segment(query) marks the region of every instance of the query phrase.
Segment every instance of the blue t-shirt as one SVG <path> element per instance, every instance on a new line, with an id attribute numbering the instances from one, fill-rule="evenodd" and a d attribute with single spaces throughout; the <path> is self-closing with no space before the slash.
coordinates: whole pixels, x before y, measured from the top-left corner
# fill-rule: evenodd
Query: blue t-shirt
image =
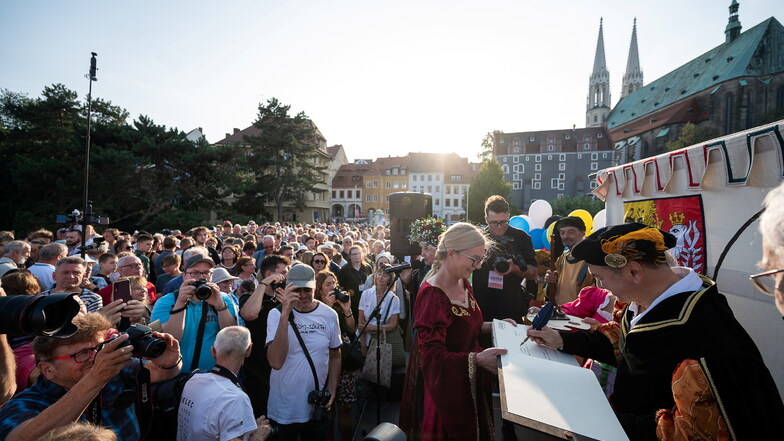
<path id="1" fill-rule="evenodd" d="M 182 372 L 190 372 L 195 350 L 197 334 L 202 315 L 202 308 L 208 305 L 202 301 L 197 303 L 189 300 L 186 310 L 181 312 L 186 314 L 184 328 L 182 337 L 179 341 L 181 354 L 183 358 Z M 204 370 L 212 369 L 216 362 L 211 353 L 211 348 L 220 329 L 218 314 L 211 307 L 207 314 L 200 354 L 197 368 Z M 169 313 L 175 304 L 175 293 L 169 293 L 157 300 L 154 306 L 151 316 L 151 321 L 160 320 L 161 324 L 168 322 L 171 317 Z M 221 293 L 221 297 L 226 304 L 231 315 L 236 319 L 238 313 L 234 302 L 226 293 Z"/>
<path id="2" fill-rule="evenodd" d="M 161 292 L 164 293 L 171 293 L 177 291 L 183 283 L 183 278 L 182 273 L 169 281 Z"/>
<path id="3" fill-rule="evenodd" d="M 67 389 L 51 382 L 41 375 L 36 383 L 17 395 L 0 408 L 0 439 L 5 439 L 11 431 L 24 422 L 37 416 L 56 402 L 67 393 Z M 133 403 L 124 409 L 115 409 L 114 403 L 118 396 L 126 387 L 135 385 L 134 380 L 141 365 L 135 358 L 129 367 L 123 369 L 119 374 L 109 381 L 101 392 L 101 425 L 115 431 L 119 441 L 137 441 L 140 437 L 140 430 Z M 80 421 L 88 421 L 84 412 L 80 417 Z"/>

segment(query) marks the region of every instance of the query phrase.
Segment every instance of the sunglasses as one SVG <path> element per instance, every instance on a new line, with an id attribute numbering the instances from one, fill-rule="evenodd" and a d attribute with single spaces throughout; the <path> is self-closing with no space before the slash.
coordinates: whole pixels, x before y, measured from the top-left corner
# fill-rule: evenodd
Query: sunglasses
<path id="1" fill-rule="evenodd" d="M 326 261 L 324 260 L 313 260 L 312 262 L 315 264 L 326 264 Z"/>
<path id="2" fill-rule="evenodd" d="M 754 286 L 760 291 L 766 295 L 773 296 L 778 282 L 774 276 L 775 275 L 784 272 L 784 269 L 777 269 L 755 274 L 749 276 L 749 279 Z"/>

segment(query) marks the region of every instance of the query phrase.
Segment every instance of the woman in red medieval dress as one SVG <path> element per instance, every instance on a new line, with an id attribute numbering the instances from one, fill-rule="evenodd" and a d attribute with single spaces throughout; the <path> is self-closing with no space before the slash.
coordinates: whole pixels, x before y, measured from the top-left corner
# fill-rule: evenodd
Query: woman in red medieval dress
<path id="1" fill-rule="evenodd" d="M 506 353 L 504 349 L 496 348 L 482 349 L 478 341 L 479 332 L 491 332 L 491 322 L 483 322 L 481 311 L 476 302 L 468 279 L 474 270 L 481 266 L 489 243 L 484 233 L 472 224 L 459 223 L 452 226 L 441 236 L 432 268 L 418 292 L 415 309 L 415 324 L 424 390 L 423 415 L 421 430 L 423 440 L 493 440 L 492 409 L 490 399 L 490 375 L 496 374 L 497 356 Z"/>

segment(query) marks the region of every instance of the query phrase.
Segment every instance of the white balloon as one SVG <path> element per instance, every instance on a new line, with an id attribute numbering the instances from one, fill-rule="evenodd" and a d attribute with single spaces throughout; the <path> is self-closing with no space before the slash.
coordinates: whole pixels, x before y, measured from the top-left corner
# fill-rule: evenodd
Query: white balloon
<path id="1" fill-rule="evenodd" d="M 529 209 L 528 215 L 531 220 L 529 223 L 532 229 L 543 228 L 544 224 L 548 218 L 552 216 L 552 206 L 545 200 L 541 199 L 533 202 Z"/>
<path id="2" fill-rule="evenodd" d="M 592 228 L 594 231 L 604 227 L 606 226 L 606 209 L 603 209 L 596 213 L 596 214 L 593 218 L 593 224 Z"/>

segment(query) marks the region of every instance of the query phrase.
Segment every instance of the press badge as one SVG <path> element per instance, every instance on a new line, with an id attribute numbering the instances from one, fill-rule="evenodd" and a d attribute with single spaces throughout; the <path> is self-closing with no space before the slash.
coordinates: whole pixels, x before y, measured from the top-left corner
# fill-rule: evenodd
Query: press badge
<path id="1" fill-rule="evenodd" d="M 490 270 L 488 277 L 488 287 L 494 289 L 503 290 L 503 286 L 504 276 L 497 272 Z"/>

